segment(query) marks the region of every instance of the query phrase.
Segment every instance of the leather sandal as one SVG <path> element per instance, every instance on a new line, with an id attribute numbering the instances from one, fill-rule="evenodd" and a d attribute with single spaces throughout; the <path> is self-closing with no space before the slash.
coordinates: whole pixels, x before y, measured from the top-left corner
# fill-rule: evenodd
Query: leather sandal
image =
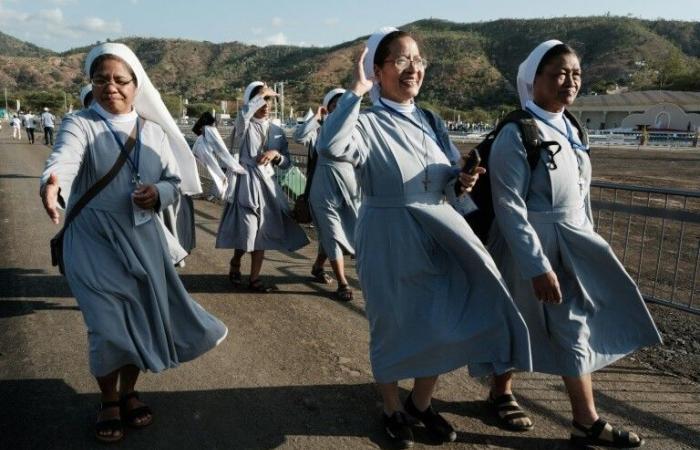
<path id="1" fill-rule="evenodd" d="M 534 427 L 532 421 L 522 408 L 518 404 L 514 395 L 510 394 L 504 394 L 494 398 L 490 392 L 488 400 L 498 417 L 500 425 L 504 428 L 511 431 L 528 431 Z M 528 423 L 523 423 L 522 419 L 528 419 Z"/>
<path id="2" fill-rule="evenodd" d="M 136 428 L 143 428 L 149 426 L 153 420 L 153 414 L 151 408 L 146 405 L 141 406 L 130 409 L 128 409 L 128 400 L 134 398 L 139 399 L 139 394 L 135 390 L 120 397 L 120 410 L 123 421 L 131 427 Z M 151 418 L 145 422 L 138 422 L 137 420 L 141 418 L 147 417 L 147 416 Z"/>
<path id="3" fill-rule="evenodd" d="M 121 418 L 111 418 L 113 419 L 98 420 L 95 425 L 95 435 L 96 439 L 104 443 L 114 443 L 120 441 L 124 436 L 124 430 Z M 101 402 L 100 407 L 100 411 L 111 408 L 120 408 L 120 402 L 116 401 L 110 401 L 106 402 Z M 111 433 L 106 435 L 101 433 L 105 432 L 110 431 Z M 120 432 L 116 437 L 115 432 Z"/>
<path id="4" fill-rule="evenodd" d="M 600 437 L 608 423 L 604 420 L 600 418 L 589 428 L 585 427 L 574 420 L 572 423 L 573 428 L 583 433 L 585 435 L 580 435 L 572 433 L 570 437 L 570 443 L 577 447 L 594 446 L 603 446 L 617 448 L 636 448 L 644 445 L 644 440 L 635 434 L 639 440 L 631 441 L 631 432 L 625 431 L 612 427 L 612 440 L 603 439 Z"/>

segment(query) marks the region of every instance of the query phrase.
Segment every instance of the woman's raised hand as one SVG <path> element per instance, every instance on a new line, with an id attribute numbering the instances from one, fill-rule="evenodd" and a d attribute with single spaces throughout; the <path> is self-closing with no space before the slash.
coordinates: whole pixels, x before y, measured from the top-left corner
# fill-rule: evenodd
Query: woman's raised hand
<path id="1" fill-rule="evenodd" d="M 59 190 L 58 177 L 53 173 L 51 173 L 47 182 L 43 186 L 40 191 L 40 195 L 45 209 L 49 217 L 54 224 L 58 224 L 60 216 L 58 210 L 58 196 Z"/>
<path id="2" fill-rule="evenodd" d="M 268 97 L 277 97 L 278 95 L 273 89 L 266 85 L 264 85 L 261 92 L 257 95 L 261 95 L 263 98 Z"/>
<path id="3" fill-rule="evenodd" d="M 364 66 L 364 59 L 368 51 L 367 47 L 365 47 L 355 65 L 354 78 L 352 85 L 350 89 L 358 96 L 362 96 L 371 90 L 373 83 L 372 81 L 367 79 L 365 75 Z"/>

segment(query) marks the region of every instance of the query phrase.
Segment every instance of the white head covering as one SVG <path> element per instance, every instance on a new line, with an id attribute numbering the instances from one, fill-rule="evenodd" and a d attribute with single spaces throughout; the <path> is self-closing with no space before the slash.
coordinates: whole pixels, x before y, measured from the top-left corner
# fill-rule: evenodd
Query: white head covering
<path id="1" fill-rule="evenodd" d="M 397 28 L 387 26 L 381 28 L 370 36 L 366 44 L 368 50 L 363 61 L 365 76 L 368 80 L 375 81 L 374 70 L 374 61 L 377 48 L 384 37 L 392 32 L 399 31 Z M 369 94 L 372 102 L 375 103 L 379 101 L 380 93 L 380 86 L 375 82 Z"/>
<path id="2" fill-rule="evenodd" d="M 329 104 L 333 98 L 337 95 L 345 93 L 346 90 L 342 88 L 335 88 L 330 91 L 325 95 L 322 103 L 323 107 L 327 109 Z"/>
<path id="3" fill-rule="evenodd" d="M 243 102 L 246 104 L 250 102 L 253 90 L 260 86 L 264 86 L 264 83 L 261 81 L 253 81 L 246 87 L 244 93 L 243 98 Z"/>
<path id="4" fill-rule="evenodd" d="M 180 189 L 182 193 L 192 195 L 202 192 L 195 160 L 189 146 L 163 102 L 159 93 L 150 80 L 139 60 L 130 48 L 120 43 L 103 43 L 95 47 L 88 53 L 85 63 L 85 73 L 89 78 L 91 66 L 97 57 L 107 54 L 114 55 L 125 61 L 134 73 L 137 81 L 137 86 L 134 104 L 135 111 L 145 119 L 157 123 L 167 135 L 171 150 L 179 168 L 181 180 Z"/>
<path id="5" fill-rule="evenodd" d="M 563 43 L 557 40 L 549 40 L 538 45 L 519 66 L 517 77 L 517 87 L 521 105 L 524 110 L 528 101 L 533 100 L 533 86 L 537 68 L 545 54 L 555 46 Z"/>
<path id="6" fill-rule="evenodd" d="M 88 95 L 92 93 L 92 84 L 88 84 L 82 87 L 80 93 L 80 97 L 81 105 L 86 108 L 90 106 L 85 104 L 85 100 Z"/>
<path id="7" fill-rule="evenodd" d="M 46 112 L 50 111 L 49 110 L 49 108 L 47 107 L 45 107 L 42 109 Z"/>

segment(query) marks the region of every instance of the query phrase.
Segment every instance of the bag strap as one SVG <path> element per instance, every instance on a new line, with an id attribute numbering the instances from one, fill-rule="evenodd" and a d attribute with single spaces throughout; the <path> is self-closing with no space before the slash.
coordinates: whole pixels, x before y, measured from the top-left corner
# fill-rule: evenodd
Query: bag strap
<path id="1" fill-rule="evenodd" d="M 63 230 L 65 230 L 72 221 L 88 203 L 92 199 L 111 182 L 124 165 L 128 155 L 134 147 L 137 141 L 136 132 L 139 124 L 136 124 L 132 130 L 123 149 L 126 151 L 120 152 L 119 156 L 109 172 L 106 174 L 85 192 L 71 209 L 64 222 Z M 144 120 L 139 117 L 138 120 L 142 128 Z"/>

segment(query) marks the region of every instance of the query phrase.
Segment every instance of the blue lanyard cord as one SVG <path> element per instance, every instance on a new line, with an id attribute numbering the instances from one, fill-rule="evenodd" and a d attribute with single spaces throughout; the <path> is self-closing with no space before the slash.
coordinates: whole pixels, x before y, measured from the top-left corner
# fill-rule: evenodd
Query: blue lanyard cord
<path id="1" fill-rule="evenodd" d="M 581 151 L 589 151 L 589 147 L 583 145 L 580 139 L 574 139 L 574 133 L 568 120 L 565 116 L 563 117 L 566 128 L 566 133 L 563 132 L 550 121 L 542 117 L 533 111 L 529 108 L 527 108 L 527 111 L 536 117 L 561 135 L 565 137 L 570 144 L 573 149 Z"/>
<path id="2" fill-rule="evenodd" d="M 133 158 L 131 156 L 126 150 L 126 142 L 122 142 L 118 134 L 107 119 L 98 114 L 105 123 L 113 135 L 119 146 L 121 152 L 125 154 L 128 163 L 134 175 L 138 178 L 139 172 L 140 151 L 141 147 L 140 130 L 139 119 L 136 120 L 136 143 L 134 147 Z"/>
<path id="3" fill-rule="evenodd" d="M 426 134 L 437 144 L 440 149 L 442 149 L 442 146 L 439 141 L 437 137 L 437 130 L 432 130 L 435 134 L 434 138 L 431 134 L 425 132 L 425 129 L 422 123 L 417 123 L 412 117 L 402 113 L 387 104 L 380 98 L 379 101 L 385 109 L 386 108 L 391 114 L 397 115 L 409 121 L 413 125 L 422 131 L 422 133 Z M 415 106 L 421 115 L 422 113 L 418 108 L 418 106 Z"/>

